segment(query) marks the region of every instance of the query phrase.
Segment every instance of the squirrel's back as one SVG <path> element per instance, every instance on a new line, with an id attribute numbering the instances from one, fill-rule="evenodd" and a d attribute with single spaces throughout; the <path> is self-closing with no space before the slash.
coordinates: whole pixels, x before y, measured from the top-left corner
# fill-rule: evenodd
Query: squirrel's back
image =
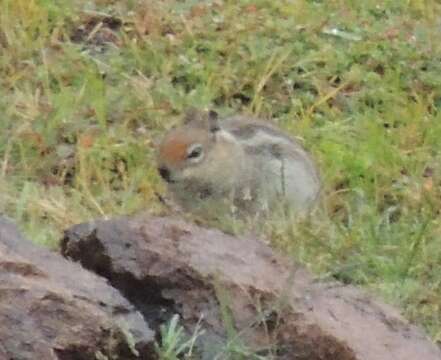
<path id="1" fill-rule="evenodd" d="M 268 122 L 242 116 L 234 116 L 223 121 L 225 130 L 231 132 L 242 145 L 246 153 L 255 159 L 256 178 L 260 178 L 260 190 L 264 197 L 277 200 L 284 200 L 298 208 L 308 207 L 315 202 L 320 192 L 320 180 L 318 170 L 311 157 L 297 140 L 277 128 Z"/>

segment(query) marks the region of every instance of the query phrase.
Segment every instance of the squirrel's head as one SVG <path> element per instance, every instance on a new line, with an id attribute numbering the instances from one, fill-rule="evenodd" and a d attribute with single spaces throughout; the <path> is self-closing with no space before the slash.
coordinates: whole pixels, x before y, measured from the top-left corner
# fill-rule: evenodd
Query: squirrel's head
<path id="1" fill-rule="evenodd" d="M 211 111 L 207 113 L 191 109 L 186 113 L 183 126 L 172 129 L 166 134 L 159 147 L 158 160 L 158 171 L 162 178 L 169 183 L 175 183 L 187 178 L 205 161 L 210 150 L 215 144 L 217 140 L 217 135 L 220 129 L 217 112 Z"/>

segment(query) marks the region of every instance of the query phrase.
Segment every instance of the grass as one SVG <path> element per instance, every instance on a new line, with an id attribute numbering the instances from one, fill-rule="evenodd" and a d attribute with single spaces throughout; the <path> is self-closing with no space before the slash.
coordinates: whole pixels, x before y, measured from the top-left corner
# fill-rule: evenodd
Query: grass
<path id="1" fill-rule="evenodd" d="M 177 360 L 182 358 L 186 359 L 190 359 L 194 358 L 194 354 L 195 343 L 202 334 L 203 336 L 203 330 L 200 329 L 199 322 L 197 325 L 194 332 L 191 336 L 186 336 L 184 327 L 179 324 L 179 315 L 174 315 L 167 324 L 162 325 L 160 330 L 161 336 L 161 344 L 155 343 L 155 348 L 160 360 Z"/>
<path id="2" fill-rule="evenodd" d="M 323 277 L 361 285 L 400 307 L 411 321 L 423 324 L 434 340 L 441 341 L 441 158 L 441 50 L 440 5 L 434 0 L 379 1 L 259 0 L 221 1 L 169 0 L 161 2 L 96 0 L 92 1 L 0 0 L 0 211 L 13 218 L 33 241 L 55 247 L 63 228 L 93 218 L 132 213 L 144 209 L 161 209 L 155 193 L 165 191 L 155 171 L 154 143 L 165 130 L 178 122 L 183 111 L 190 106 L 214 108 L 222 114 L 249 113 L 275 120 L 284 130 L 301 137 L 319 162 L 325 185 L 325 216 L 310 223 L 294 224 L 273 221 L 266 229 L 275 246 L 291 254 Z"/>

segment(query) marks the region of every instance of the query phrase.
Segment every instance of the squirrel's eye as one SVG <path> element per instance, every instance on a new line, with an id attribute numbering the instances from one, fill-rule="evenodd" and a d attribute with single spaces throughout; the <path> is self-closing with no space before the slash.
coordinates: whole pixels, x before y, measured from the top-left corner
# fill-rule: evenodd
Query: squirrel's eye
<path id="1" fill-rule="evenodd" d="M 203 150 L 201 145 L 198 144 L 193 146 L 189 149 L 187 156 L 188 159 L 197 159 L 201 157 L 202 155 L 202 150 Z"/>

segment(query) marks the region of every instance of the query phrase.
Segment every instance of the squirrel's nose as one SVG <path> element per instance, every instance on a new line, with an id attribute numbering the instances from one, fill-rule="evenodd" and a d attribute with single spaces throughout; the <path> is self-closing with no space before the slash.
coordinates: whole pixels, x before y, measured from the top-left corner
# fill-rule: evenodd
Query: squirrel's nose
<path id="1" fill-rule="evenodd" d="M 171 174 L 170 170 L 166 167 L 164 166 L 162 166 L 158 168 L 158 171 L 160 175 L 164 180 L 168 182 L 172 182 L 171 179 Z"/>

